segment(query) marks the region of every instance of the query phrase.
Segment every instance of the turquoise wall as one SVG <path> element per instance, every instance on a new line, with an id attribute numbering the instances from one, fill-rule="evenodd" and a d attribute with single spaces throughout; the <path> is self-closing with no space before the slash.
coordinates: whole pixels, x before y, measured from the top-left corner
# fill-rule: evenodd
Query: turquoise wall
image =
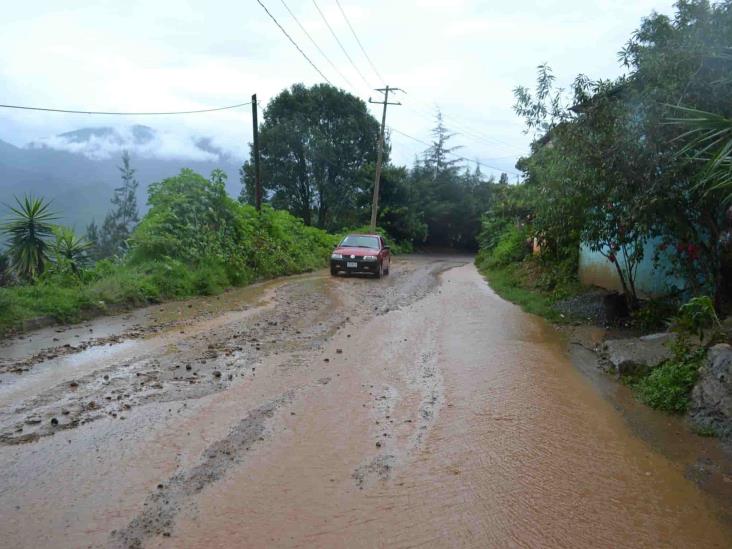
<path id="1" fill-rule="evenodd" d="M 672 251 L 661 252 L 659 267 L 654 266 L 653 257 L 661 240 L 656 238 L 648 241 L 644 249 L 644 258 L 637 270 L 636 289 L 641 297 L 654 297 L 666 295 L 678 289 L 684 288 L 686 284 L 682 278 L 665 275 L 671 264 L 670 258 Z M 598 252 L 591 251 L 584 243 L 580 246 L 579 263 L 579 280 L 586 285 L 591 285 L 622 292 L 622 287 L 615 267 L 608 259 Z"/>

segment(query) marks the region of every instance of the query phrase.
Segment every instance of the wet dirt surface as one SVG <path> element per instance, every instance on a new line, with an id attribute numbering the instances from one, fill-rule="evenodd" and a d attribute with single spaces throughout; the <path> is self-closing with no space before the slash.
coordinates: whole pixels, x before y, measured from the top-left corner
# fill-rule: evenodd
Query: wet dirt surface
<path id="1" fill-rule="evenodd" d="M 391 275 L 383 279 L 333 278 L 323 272 L 278 280 L 209 298 L 169 304 L 63 329 L 43 329 L 0 345 L 0 547 L 380 547 L 384 546 L 729 547 L 731 542 L 728 493 L 712 486 L 730 484 L 728 456 L 715 441 L 679 434 L 679 424 L 657 421 L 643 431 L 638 410 L 619 401 L 593 372 L 582 373 L 572 366 L 564 338 L 552 328 L 496 297 L 466 257 L 415 256 L 395 259 Z"/>

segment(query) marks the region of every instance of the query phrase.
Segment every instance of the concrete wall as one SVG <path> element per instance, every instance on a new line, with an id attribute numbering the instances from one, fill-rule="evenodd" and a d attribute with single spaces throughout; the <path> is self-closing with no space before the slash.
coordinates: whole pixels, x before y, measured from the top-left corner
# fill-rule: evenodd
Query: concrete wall
<path id="1" fill-rule="evenodd" d="M 641 297 L 650 297 L 666 295 L 675 289 L 685 287 L 684 281 L 677 277 L 670 277 L 665 274 L 670 263 L 668 255 L 662 255 L 660 267 L 656 269 L 653 264 L 653 257 L 660 240 L 655 239 L 647 241 L 644 252 L 644 259 L 637 269 L 636 288 Z M 598 252 L 592 252 L 586 245 L 581 245 L 579 259 L 579 280 L 586 285 L 591 285 L 622 292 L 622 287 L 615 266 L 608 259 Z"/>

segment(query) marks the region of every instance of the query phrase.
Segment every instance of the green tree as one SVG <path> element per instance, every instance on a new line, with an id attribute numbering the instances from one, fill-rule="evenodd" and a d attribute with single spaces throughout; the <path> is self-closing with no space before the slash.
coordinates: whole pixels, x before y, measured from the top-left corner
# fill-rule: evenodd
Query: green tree
<path id="1" fill-rule="evenodd" d="M 424 153 L 421 161 L 416 161 L 410 173 L 410 184 L 427 228 L 427 245 L 452 247 L 464 249 L 477 249 L 477 235 L 481 228 L 481 215 L 487 211 L 490 203 L 492 180 L 484 180 L 478 168 L 474 173 L 464 169 L 461 164 L 462 160 L 453 153 L 460 147 L 451 146 L 450 141 L 454 136 L 445 125 L 441 112 L 438 110 L 435 116 L 435 126 L 432 131 L 433 138 L 432 143 Z"/>
<path id="2" fill-rule="evenodd" d="M 70 228 L 58 226 L 54 228 L 55 241 L 53 244 L 54 263 L 61 272 L 69 271 L 75 275 L 79 275 L 84 267 L 88 265 L 91 261 L 89 254 L 92 244 L 83 237 L 78 237 Z"/>
<path id="3" fill-rule="evenodd" d="M 57 217 L 50 209 L 50 203 L 42 199 L 25 196 L 22 201 L 16 198 L 17 207 L 10 207 L 12 218 L 2 226 L 2 231 L 9 239 L 9 254 L 12 267 L 19 277 L 25 281 L 32 282 L 43 273 L 49 260 L 48 255 L 49 247 L 48 240 L 53 234 L 53 222 Z"/>
<path id="4" fill-rule="evenodd" d="M 105 218 L 100 232 L 98 249 L 102 258 L 124 253 L 127 246 L 127 240 L 135 226 L 139 221 L 139 217 L 136 193 L 139 185 L 135 177 L 135 171 L 131 166 L 129 153 L 124 151 L 122 157 L 122 165 L 118 168 L 121 174 L 122 186 L 115 188 L 111 201 L 112 208 Z"/>
<path id="5" fill-rule="evenodd" d="M 13 279 L 13 274 L 12 272 L 10 258 L 7 253 L 3 251 L 4 252 L 0 252 L 0 287 L 8 286 L 12 283 Z"/>
<path id="6" fill-rule="evenodd" d="M 398 242 L 422 243 L 427 236 L 427 226 L 424 220 L 421 201 L 414 186 L 410 184 L 409 175 L 406 168 L 389 164 L 382 167 L 377 225 L 385 231 Z M 361 179 L 360 186 L 365 190 L 358 198 L 359 219 L 353 225 L 366 225 L 370 219 L 372 196 L 370 186 L 374 179 L 375 173 L 375 165 L 369 165 L 360 175 Z"/>
<path id="7" fill-rule="evenodd" d="M 85 237 L 87 241 L 90 245 L 89 250 L 89 254 L 92 258 L 96 259 L 100 258 L 100 238 L 99 229 L 94 219 L 87 225 L 85 232 Z"/>
<path id="8" fill-rule="evenodd" d="M 520 162 L 529 184 L 537 185 L 533 227 L 539 237 L 560 237 L 563 223 L 568 235 L 576 235 L 619 267 L 618 256 L 623 258 L 620 277 L 634 301 L 633 272 L 643 257 L 644 242 L 652 238 L 662 240 L 654 257 L 660 266 L 670 257 L 671 272 L 687 280 L 688 290 L 695 294 L 714 292 L 718 299 L 723 287 L 722 260 L 726 252 L 723 245 L 726 223 L 724 197 L 716 192 L 713 185 L 697 185 L 704 169 L 683 154 L 683 133 L 689 129 L 667 122 L 680 113 L 676 105 L 684 105 L 729 118 L 732 93 L 729 60 L 725 58 L 732 26 L 732 10 L 728 1 L 713 5 L 703 0 L 678 1 L 674 17 L 656 14 L 647 17 L 619 55 L 620 60 L 629 70 L 628 76 L 612 81 L 591 81 L 583 75 L 576 77 L 571 94 L 564 94 L 553 86 L 554 78 L 546 64 L 539 68 L 537 91 L 532 95 L 524 88 L 516 88 L 516 111 L 538 135 L 530 157 Z M 704 150 L 697 143 L 695 157 Z"/>
<path id="9" fill-rule="evenodd" d="M 282 92 L 270 102 L 264 112 L 260 133 L 261 170 L 264 190 L 274 207 L 285 209 L 303 219 L 307 225 L 315 224 L 321 228 L 335 229 L 346 225 L 352 220 L 358 197 L 365 189 L 360 186 L 364 179 L 358 177 L 360 171 L 375 160 L 379 124 L 369 113 L 365 103 L 356 97 L 332 86 L 320 84 L 308 88 L 300 83 Z M 246 163 L 241 174 L 244 180 L 243 197 L 246 202 L 251 194 L 251 170 Z"/>
<path id="10" fill-rule="evenodd" d="M 435 114 L 435 126 L 431 131 L 433 138 L 432 145 L 424 152 L 424 167 L 428 170 L 432 171 L 433 179 L 438 179 L 443 178 L 446 180 L 455 176 L 459 168 L 459 159 L 455 158 L 454 151 L 459 150 L 461 146 L 448 146 L 449 140 L 456 135 L 449 132 L 445 125 L 441 111 L 438 108 Z"/>
<path id="11" fill-rule="evenodd" d="M 151 184 L 148 190 L 148 203 L 151 209 L 136 229 L 131 239 L 133 260 L 153 260 L 158 258 L 170 257 L 190 263 L 196 263 L 206 258 L 223 262 L 232 260 L 236 257 L 235 245 L 240 239 L 241 228 L 232 205 L 234 201 L 227 195 L 225 188 L 225 175 L 219 170 L 215 170 L 210 181 L 189 169 L 183 169 L 179 175 Z"/>

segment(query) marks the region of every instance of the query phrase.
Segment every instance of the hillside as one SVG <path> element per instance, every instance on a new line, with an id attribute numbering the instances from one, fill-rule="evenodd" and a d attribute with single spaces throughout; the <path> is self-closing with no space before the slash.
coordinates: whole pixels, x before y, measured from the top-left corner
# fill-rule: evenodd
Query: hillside
<path id="1" fill-rule="evenodd" d="M 101 221 L 107 210 L 112 191 L 119 182 L 119 165 L 121 152 L 126 149 L 130 151 L 133 166 L 140 184 L 139 204 L 141 211 L 145 211 L 147 188 L 151 183 L 176 174 L 185 166 L 199 173 L 208 174 L 215 168 L 222 168 L 229 176 L 227 191 L 233 196 L 237 196 L 240 188 L 238 173 L 240 162 L 212 145 L 209 138 L 201 138 L 186 142 L 178 140 L 172 143 L 171 138 L 149 127 L 136 125 L 126 128 L 97 127 L 79 129 L 27 144 L 21 147 L 0 140 L 0 204 L 12 204 L 15 196 L 27 193 L 52 199 L 61 215 L 60 222 L 80 230 L 93 219 Z M 6 215 L 4 206 L 0 212 L 0 219 Z"/>

